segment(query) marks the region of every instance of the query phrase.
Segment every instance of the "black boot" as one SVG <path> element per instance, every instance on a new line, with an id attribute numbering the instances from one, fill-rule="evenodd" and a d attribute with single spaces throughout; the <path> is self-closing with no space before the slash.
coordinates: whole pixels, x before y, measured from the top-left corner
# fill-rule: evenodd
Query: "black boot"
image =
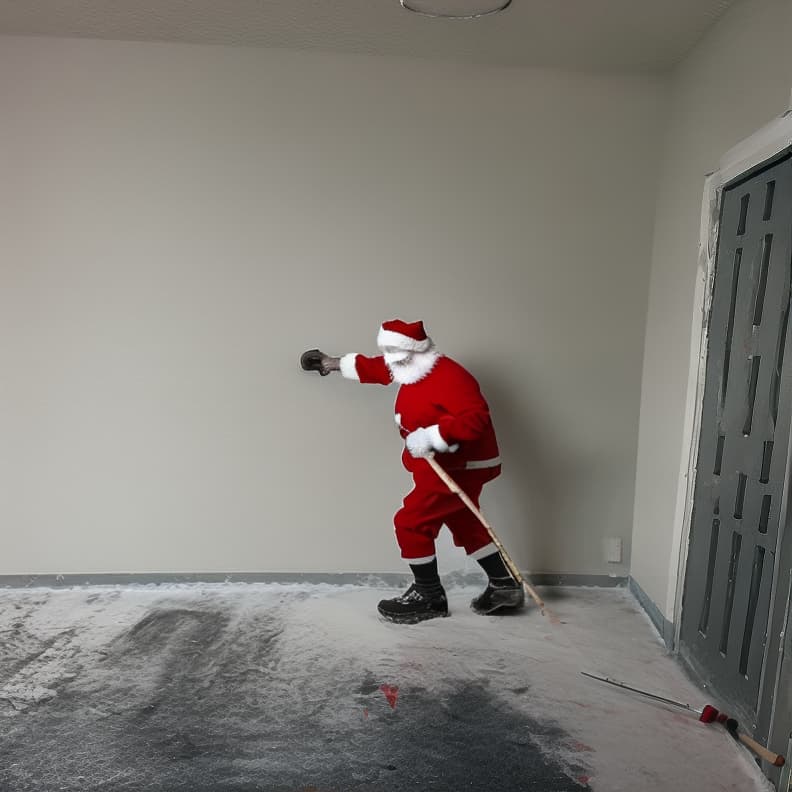
<path id="1" fill-rule="evenodd" d="M 471 607 L 475 612 L 483 615 L 492 614 L 501 614 L 506 612 L 519 610 L 524 606 L 525 598 L 523 587 L 512 578 L 491 578 L 484 592 L 471 601 Z"/>
<path id="2" fill-rule="evenodd" d="M 512 577 L 500 553 L 497 551 L 478 560 L 479 564 L 487 574 L 489 579 L 487 587 L 484 592 L 471 602 L 471 609 L 480 614 L 498 614 L 518 610 L 523 607 L 525 600 L 524 588 Z"/>
<path id="3" fill-rule="evenodd" d="M 446 595 L 441 586 L 437 592 L 425 593 L 418 588 L 418 583 L 413 583 L 405 593 L 397 597 L 380 601 L 378 605 L 378 611 L 383 618 L 394 623 L 405 624 L 413 624 L 436 617 L 444 617 L 449 615 L 448 606 Z"/>
<path id="4" fill-rule="evenodd" d="M 439 577 L 436 558 L 422 564 L 411 564 L 410 566 L 416 581 L 400 596 L 392 599 L 379 601 L 378 610 L 382 617 L 395 623 L 410 624 L 437 617 L 449 615 L 446 595 Z"/>

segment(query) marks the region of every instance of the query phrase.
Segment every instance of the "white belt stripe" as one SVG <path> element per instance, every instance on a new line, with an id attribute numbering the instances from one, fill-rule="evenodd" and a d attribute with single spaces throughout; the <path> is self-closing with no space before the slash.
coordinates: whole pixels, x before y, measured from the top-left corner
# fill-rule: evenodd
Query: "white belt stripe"
<path id="1" fill-rule="evenodd" d="M 483 469 L 497 466 L 501 464 L 501 459 L 499 456 L 494 458 L 486 460 L 478 460 L 468 461 L 465 465 L 465 469 Z"/>

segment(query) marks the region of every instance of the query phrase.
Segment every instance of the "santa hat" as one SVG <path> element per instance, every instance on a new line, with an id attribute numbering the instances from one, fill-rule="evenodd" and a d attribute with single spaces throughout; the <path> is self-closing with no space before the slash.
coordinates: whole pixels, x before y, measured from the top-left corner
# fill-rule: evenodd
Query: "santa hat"
<path id="1" fill-rule="evenodd" d="M 387 347 L 414 352 L 427 352 L 432 346 L 432 340 L 427 336 L 422 321 L 408 323 L 397 319 L 385 322 L 381 325 L 377 338 L 377 344 L 380 349 Z"/>

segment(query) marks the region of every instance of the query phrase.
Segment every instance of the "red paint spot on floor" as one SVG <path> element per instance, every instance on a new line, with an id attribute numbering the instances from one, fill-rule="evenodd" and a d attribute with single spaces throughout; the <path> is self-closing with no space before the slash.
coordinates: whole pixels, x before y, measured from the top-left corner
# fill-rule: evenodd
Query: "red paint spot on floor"
<path id="1" fill-rule="evenodd" d="M 364 718 L 368 718 L 369 714 L 368 709 L 366 708 L 364 708 Z"/>
<path id="2" fill-rule="evenodd" d="M 380 688 L 392 709 L 395 709 L 398 697 L 398 693 L 399 689 L 398 686 L 393 686 L 386 684 L 382 684 Z"/>
<path id="3" fill-rule="evenodd" d="M 586 775 L 582 775 L 577 778 L 577 781 L 583 786 L 589 785 L 590 777 Z"/>

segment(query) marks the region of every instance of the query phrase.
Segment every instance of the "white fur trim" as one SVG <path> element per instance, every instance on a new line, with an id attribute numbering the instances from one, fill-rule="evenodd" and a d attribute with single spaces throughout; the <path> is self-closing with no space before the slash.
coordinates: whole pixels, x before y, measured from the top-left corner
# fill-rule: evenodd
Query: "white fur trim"
<path id="1" fill-rule="evenodd" d="M 443 438 L 439 429 L 439 425 L 436 424 L 426 428 L 433 447 L 435 450 L 441 453 L 447 453 L 450 449 L 449 445 Z"/>
<path id="2" fill-rule="evenodd" d="M 468 555 L 471 559 L 478 560 L 489 556 L 499 551 L 495 544 L 491 542 L 478 550 Z"/>
<path id="3" fill-rule="evenodd" d="M 424 352 L 429 350 L 432 345 L 432 340 L 428 337 L 422 341 L 418 341 L 406 335 L 392 331 L 380 327 L 377 338 L 377 345 L 381 349 L 388 347 L 409 351 L 418 352 Z"/>
<path id="4" fill-rule="evenodd" d="M 394 416 L 394 420 L 397 426 L 401 427 L 401 414 L 397 412 Z"/>
<path id="5" fill-rule="evenodd" d="M 340 372 L 344 378 L 345 378 L 359 382 L 360 380 L 356 367 L 356 358 L 358 353 L 348 353 L 340 358 Z"/>
<path id="6" fill-rule="evenodd" d="M 385 363 L 389 366 L 396 364 L 403 364 L 408 365 L 415 353 L 408 351 L 400 351 L 398 352 L 384 352 L 383 356 Z"/>
<path id="7" fill-rule="evenodd" d="M 411 558 L 403 558 L 409 564 L 418 565 L 428 563 L 436 559 L 436 555 L 432 555 L 427 557 L 413 559 Z"/>
<path id="8" fill-rule="evenodd" d="M 392 380 L 399 385 L 411 385 L 421 380 L 429 374 L 441 356 L 433 349 L 423 353 L 414 353 L 410 362 L 406 364 L 398 365 L 395 364 L 388 367 L 391 373 Z"/>

